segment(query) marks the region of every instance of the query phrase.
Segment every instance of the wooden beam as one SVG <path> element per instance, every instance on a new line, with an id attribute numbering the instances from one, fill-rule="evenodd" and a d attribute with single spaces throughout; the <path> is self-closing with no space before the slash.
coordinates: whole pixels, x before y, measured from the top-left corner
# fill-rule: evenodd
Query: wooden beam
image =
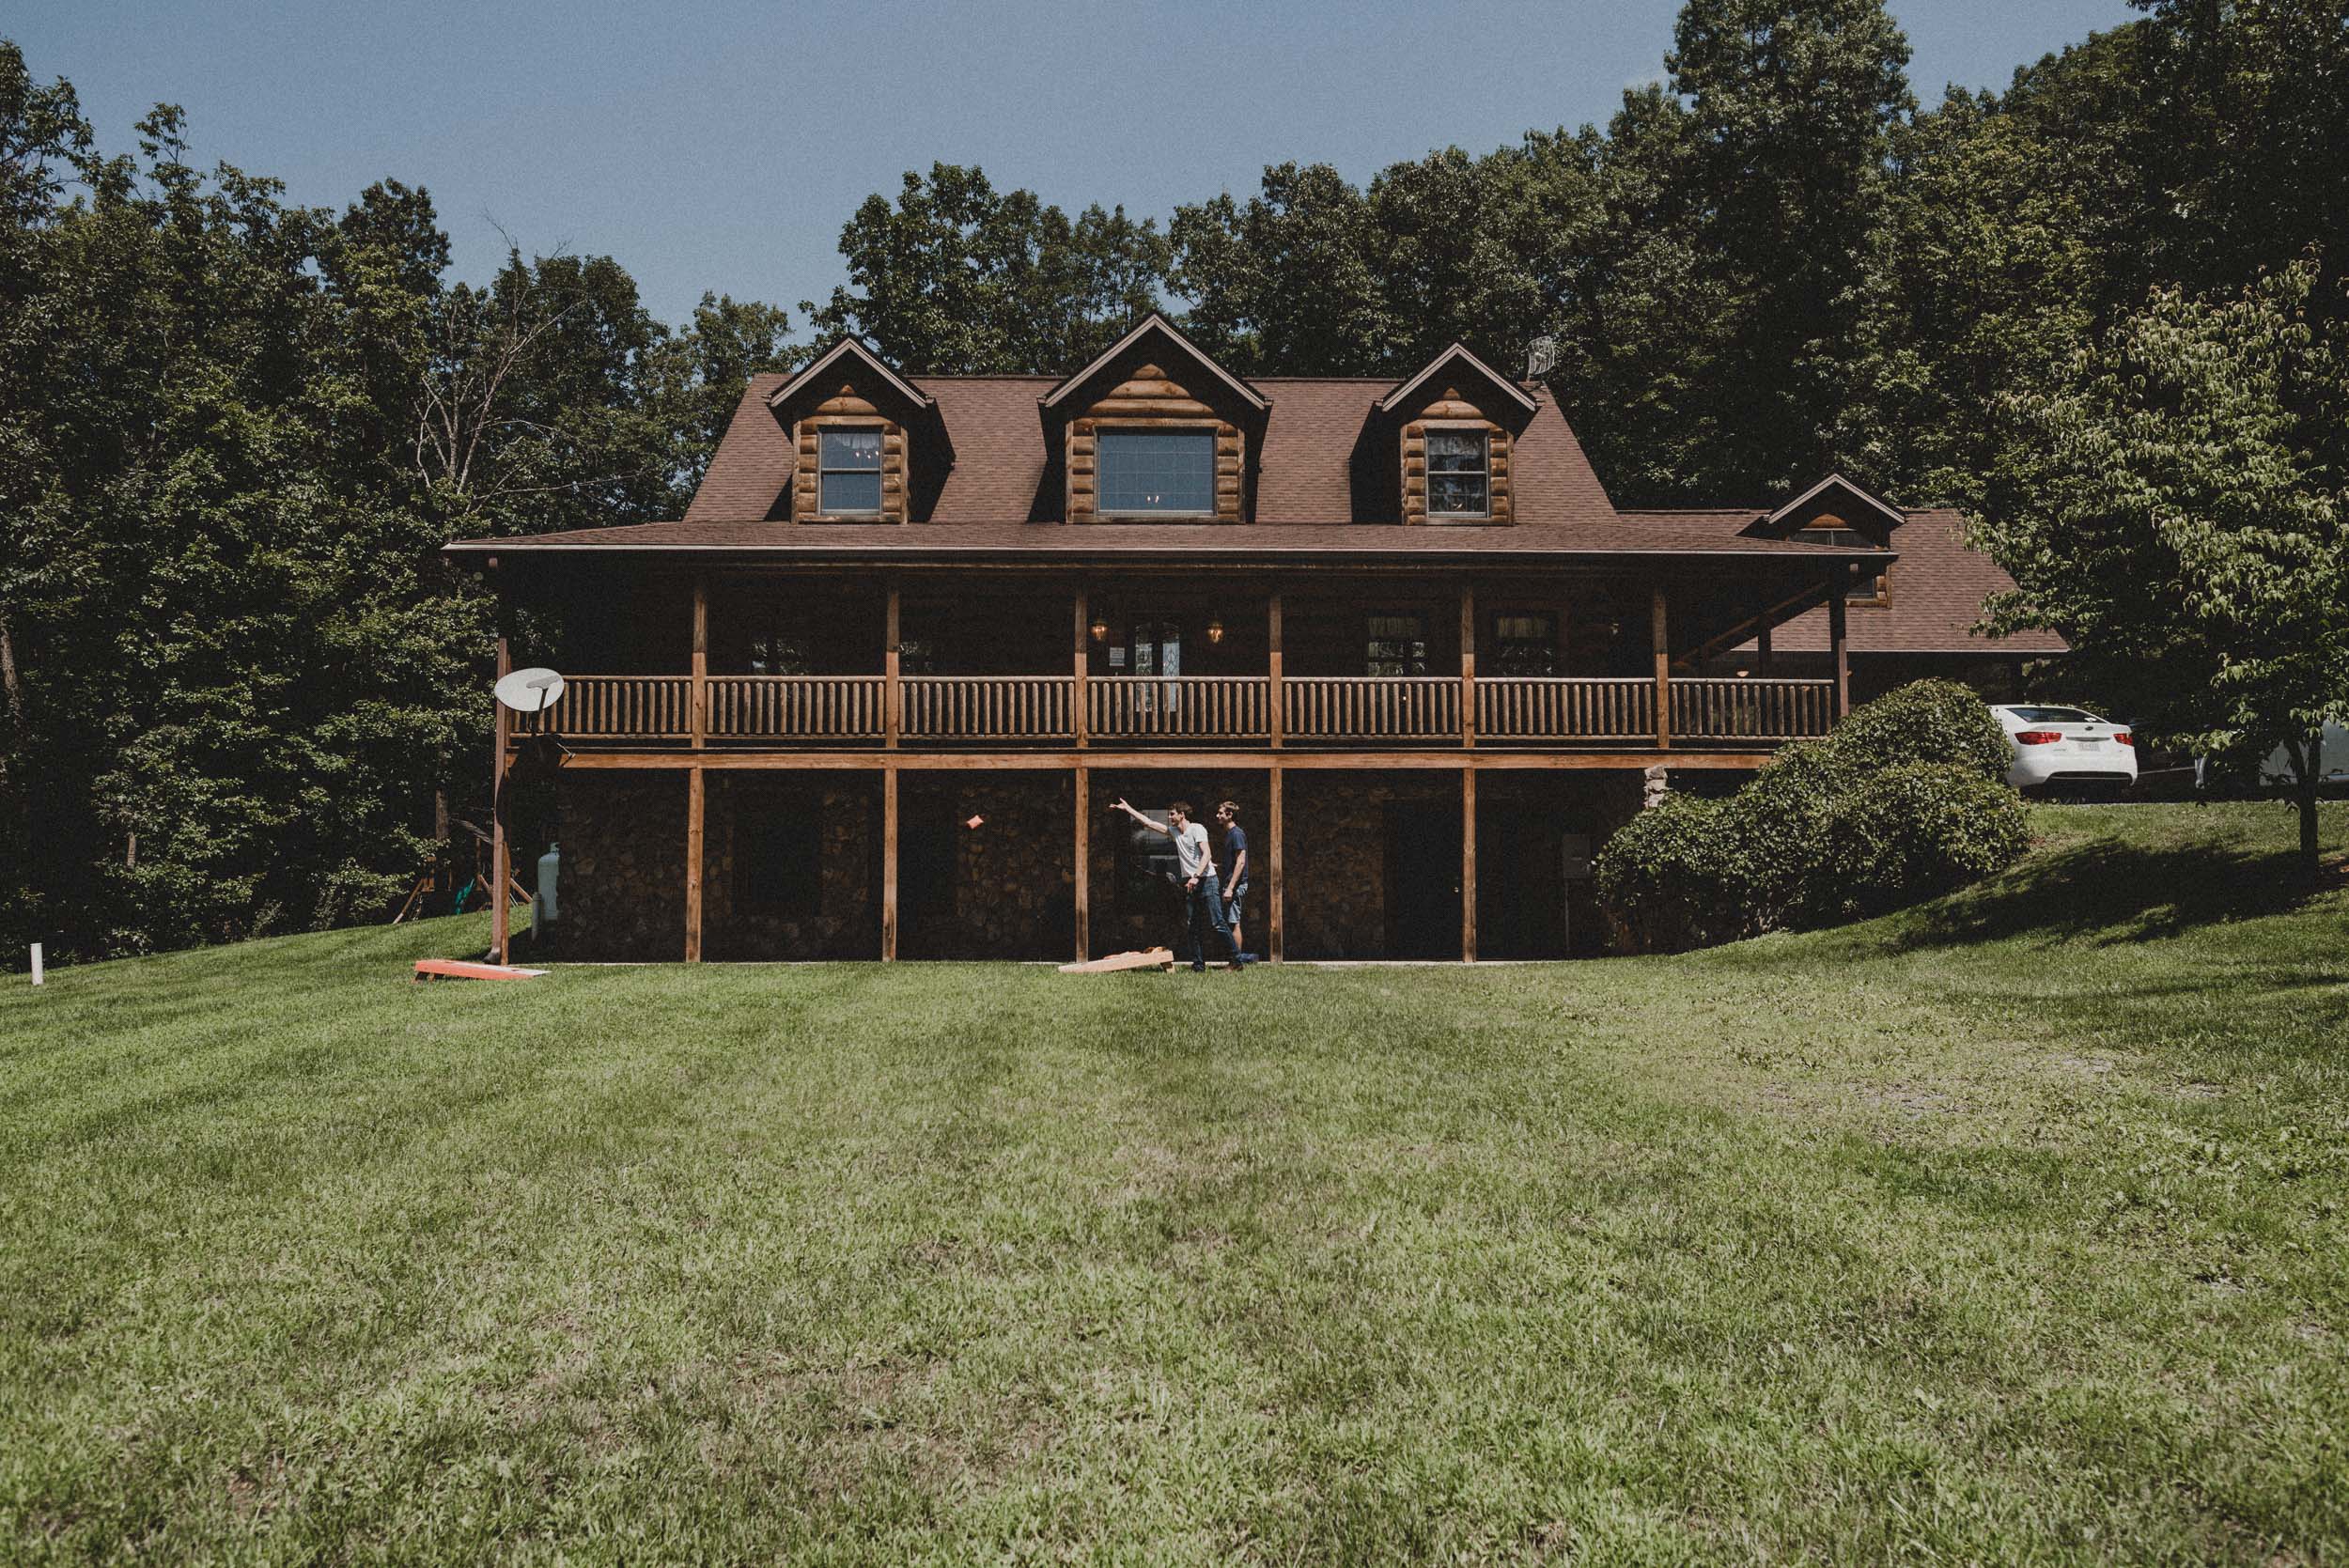
<path id="1" fill-rule="evenodd" d="M 1651 608 L 1652 644 L 1654 655 L 1657 750 L 1669 751 L 1672 745 L 1670 704 L 1670 665 L 1667 597 L 1665 587 L 1659 582 L 1653 587 Z"/>
<path id="2" fill-rule="evenodd" d="M 1268 815 L 1267 825 L 1268 920 L 1267 955 L 1272 963 L 1283 963 L 1284 916 L 1283 843 L 1284 831 L 1283 770 L 1277 765 L 1270 769 Z"/>
<path id="3" fill-rule="evenodd" d="M 1085 585 L 1080 583 L 1074 595 L 1074 630 L 1072 721 L 1076 747 L 1081 750 L 1089 747 L 1089 636 L 1088 592 Z"/>
<path id="4" fill-rule="evenodd" d="M 1847 622 L 1848 567 L 1839 567 L 1829 581 L 1829 636 L 1835 680 L 1835 718 L 1840 721 L 1850 709 Z"/>
<path id="5" fill-rule="evenodd" d="M 1460 586 L 1461 700 L 1461 742 L 1464 748 L 1473 749 L 1476 744 L 1476 712 L 1475 664 L 1476 623 L 1474 585 L 1465 582 Z"/>
<path id="6" fill-rule="evenodd" d="M 1766 676 L 1770 675 L 1774 669 L 1773 628 L 1766 624 L 1757 631 L 1757 674 Z"/>
<path id="7" fill-rule="evenodd" d="M 881 768 L 881 962 L 892 965 L 897 961 L 897 769 L 894 761 Z"/>
<path id="8" fill-rule="evenodd" d="M 564 769 L 661 770 L 704 767 L 714 770 L 871 771 L 885 765 L 904 771 L 1065 770 L 1081 765 L 1145 770 L 1264 769 L 1272 759 L 1266 752 L 1141 752 L 1130 753 L 1059 750 L 1006 753 L 832 751 L 784 752 L 717 750 L 698 753 L 675 749 L 661 751 L 576 751 L 562 763 Z M 1472 754 L 1479 770 L 1640 770 L 1658 760 L 1656 751 L 1501 751 L 1486 746 Z M 1453 750 L 1411 752 L 1283 752 L 1281 767 L 1330 770 L 1455 770 L 1464 764 L 1461 752 Z M 1776 750 L 1705 751 L 1673 750 L 1670 759 L 1672 768 L 1756 768 L 1767 764 Z"/>
<path id="9" fill-rule="evenodd" d="M 1462 848 L 1461 919 L 1462 962 L 1473 963 L 1477 960 L 1476 896 L 1476 771 L 1472 767 L 1462 768 Z"/>
<path id="10" fill-rule="evenodd" d="M 707 575 L 696 573 L 693 582 L 692 642 L 691 746 L 697 751 L 705 747 L 708 724 L 708 599 Z"/>
<path id="11" fill-rule="evenodd" d="M 698 963 L 702 960 L 706 801 L 706 769 L 696 765 L 689 770 L 685 866 L 684 962 Z"/>
<path id="12" fill-rule="evenodd" d="M 884 749 L 894 750 L 899 746 L 902 718 L 900 673 L 901 644 L 901 590 L 894 580 L 885 589 L 884 676 L 883 704 Z"/>
<path id="13" fill-rule="evenodd" d="M 510 963 L 510 914 L 506 890 L 512 877 L 511 848 L 507 832 L 506 782 L 509 765 L 511 726 L 509 712 L 503 702 L 494 702 L 494 743 L 491 825 L 492 947 L 499 964 Z M 495 648 L 495 675 L 500 680 L 512 671 L 504 597 L 502 591 L 498 611 L 499 627 Z"/>
<path id="14" fill-rule="evenodd" d="M 1081 963 L 1089 960 L 1089 877 L 1090 777 L 1088 768 L 1081 766 L 1074 770 L 1074 903 L 1075 961 Z"/>
<path id="15" fill-rule="evenodd" d="M 1269 595 L 1268 604 L 1268 744 L 1273 750 L 1281 749 L 1284 743 L 1285 702 L 1284 697 L 1283 617 L 1283 595 L 1276 591 Z"/>

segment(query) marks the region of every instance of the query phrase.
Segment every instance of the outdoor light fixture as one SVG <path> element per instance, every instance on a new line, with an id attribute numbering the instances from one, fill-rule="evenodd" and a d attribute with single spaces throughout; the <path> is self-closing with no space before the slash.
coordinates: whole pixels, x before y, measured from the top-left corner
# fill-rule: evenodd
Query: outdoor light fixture
<path id="1" fill-rule="evenodd" d="M 1211 617 L 1206 624 L 1206 632 L 1209 644 L 1221 644 L 1224 635 L 1224 628 L 1220 618 Z"/>
<path id="2" fill-rule="evenodd" d="M 1097 615 L 1092 620 L 1089 629 L 1090 636 L 1094 641 L 1098 642 L 1105 640 L 1108 629 L 1105 617 Z"/>

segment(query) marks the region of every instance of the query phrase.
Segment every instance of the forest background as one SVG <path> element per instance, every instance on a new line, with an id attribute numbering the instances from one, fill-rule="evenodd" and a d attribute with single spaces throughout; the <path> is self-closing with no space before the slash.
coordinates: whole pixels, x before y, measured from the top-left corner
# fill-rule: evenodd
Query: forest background
<path id="1" fill-rule="evenodd" d="M 2065 384 L 2084 349 L 2161 291 L 2227 297 L 2289 263 L 2312 267 L 2319 332 L 2340 327 L 2349 164 L 2349 17 L 2338 0 L 2136 0 L 2142 17 L 2018 70 L 2008 89 L 1914 101 L 1904 38 L 1879 0 L 1688 0 L 1657 83 L 1629 89 L 1607 124 L 1536 132 L 1483 154 L 1447 147 L 1355 184 L 1326 165 L 1275 164 L 1252 194 L 1208 195 L 1159 220 L 1097 205 L 1071 215 L 971 168 L 939 164 L 863 203 L 840 230 L 848 283 L 797 311 L 710 295 L 680 324 L 655 320 L 613 256 L 514 253 L 485 285 L 451 278 L 448 242 L 427 192 L 385 179 L 337 210 L 288 204 L 276 181 L 225 165 L 195 167 L 182 115 L 160 106 L 117 151 L 86 121 L 71 89 L 0 41 L 0 954 L 92 957 L 389 917 L 455 819 L 487 820 L 491 605 L 436 552 L 444 541 L 677 517 L 749 374 L 793 365 L 844 332 L 911 372 L 1054 372 L 1079 365 L 1155 307 L 1243 374 L 1405 374 L 1455 337 L 1506 365 L 1538 334 L 1561 345 L 1551 387 L 1619 505 L 1763 503 L 1833 468 L 1903 505 L 1954 504 L 1996 521 L 2035 473 L 2030 393 Z"/>

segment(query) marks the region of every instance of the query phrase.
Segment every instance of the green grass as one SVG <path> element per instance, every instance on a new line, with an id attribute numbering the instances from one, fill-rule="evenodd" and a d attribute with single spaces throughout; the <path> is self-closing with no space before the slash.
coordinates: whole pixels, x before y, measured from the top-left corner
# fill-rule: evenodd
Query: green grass
<path id="1" fill-rule="evenodd" d="M 2042 810 L 2043 848 L 1996 887 L 1875 924 L 1674 958 L 1561 966 L 1074 977 L 1013 966 L 569 969 L 531 986 L 409 985 L 408 959 L 480 948 L 480 920 L 307 937 L 64 971 L 0 986 L 0 1560 L 376 1560 L 1907 1561 L 2329 1562 L 2349 1553 L 2349 891 L 2283 892 L 2289 814 L 2261 806 Z"/>

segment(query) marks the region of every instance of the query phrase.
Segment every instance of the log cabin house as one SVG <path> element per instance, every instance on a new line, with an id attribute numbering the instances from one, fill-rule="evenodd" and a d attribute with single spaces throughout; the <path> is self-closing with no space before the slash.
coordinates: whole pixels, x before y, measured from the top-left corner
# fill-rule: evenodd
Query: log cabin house
<path id="1" fill-rule="evenodd" d="M 1946 514 L 1902 514 L 1833 475 L 1774 509 L 1617 511 L 1553 400 L 1455 345 L 1401 380 L 1235 376 L 1155 315 L 1069 377 L 907 377 L 851 338 L 794 374 L 754 378 L 682 520 L 449 545 L 496 588 L 500 665 L 552 663 L 569 684 L 543 715 L 498 714 L 498 858 L 561 842 L 559 954 L 612 959 L 1070 958 L 1174 939 L 1179 906 L 1157 869 L 1165 840 L 1133 831 L 1109 804 L 1237 801 L 1253 847 L 1247 945 L 1268 959 L 1550 957 L 1602 950 L 1586 869 L 1595 846 L 1642 805 L 1649 769 L 1724 782 L 1761 766 L 1779 744 L 1823 734 L 1852 701 L 1852 624 L 1892 604 L 1954 602 L 1908 581 L 1909 536 L 1955 537 Z"/>

